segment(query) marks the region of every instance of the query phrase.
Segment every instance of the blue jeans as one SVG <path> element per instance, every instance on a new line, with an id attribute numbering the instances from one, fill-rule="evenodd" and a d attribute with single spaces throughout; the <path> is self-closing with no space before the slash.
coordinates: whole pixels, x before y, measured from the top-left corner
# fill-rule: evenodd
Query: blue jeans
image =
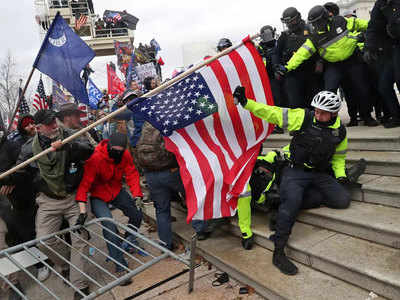
<path id="1" fill-rule="evenodd" d="M 171 217 L 170 203 L 173 193 L 180 193 L 184 194 L 184 187 L 178 170 L 171 172 L 171 170 L 166 170 L 164 171 L 159 171 L 151 172 L 145 171 L 144 174 L 149 187 L 151 198 L 153 201 L 156 212 L 158 234 L 161 241 L 165 243 L 167 248 L 172 249 L 172 240 Z M 192 225 L 196 232 L 203 231 L 206 226 L 206 222 L 197 220 L 192 222 Z"/>
<path id="2" fill-rule="evenodd" d="M 110 203 L 115 207 L 121 210 L 129 219 L 128 223 L 131 224 L 137 228 L 139 228 L 141 223 L 142 218 L 142 214 L 141 210 L 138 210 L 136 206 L 134 201 L 130 195 L 125 189 L 121 189 L 120 193 Z M 102 222 L 103 226 L 111 231 L 110 232 L 103 228 L 103 235 L 107 243 L 108 252 L 111 257 L 124 266 L 128 266 L 127 262 L 123 256 L 123 252 L 118 249 L 110 243 L 114 243 L 117 247 L 121 248 L 122 241 L 118 235 L 118 230 L 115 224 L 108 222 Z M 107 217 L 112 219 L 112 215 L 107 203 L 100 199 L 96 198 L 91 198 L 91 203 L 92 211 L 97 218 Z M 124 270 L 122 266 L 115 264 L 117 272 Z"/>

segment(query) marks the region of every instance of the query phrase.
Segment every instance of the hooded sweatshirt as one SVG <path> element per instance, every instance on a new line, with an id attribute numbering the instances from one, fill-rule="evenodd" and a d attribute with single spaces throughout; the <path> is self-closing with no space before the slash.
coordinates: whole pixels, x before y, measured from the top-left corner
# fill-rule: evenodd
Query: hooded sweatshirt
<path id="1" fill-rule="evenodd" d="M 140 188 L 139 175 L 133 163 L 133 159 L 128 150 L 125 150 L 121 161 L 119 164 L 115 164 L 112 158 L 109 157 L 107 147 L 109 140 L 103 140 L 96 148 L 94 154 L 86 162 L 84 168 L 84 174 L 76 195 L 76 201 L 83 202 L 87 202 L 87 193 L 91 192 L 91 197 L 100 199 L 107 203 L 114 200 L 121 190 L 122 186 L 123 176 L 125 176 L 125 180 L 130 189 L 133 197 L 142 197 L 143 195 Z"/>

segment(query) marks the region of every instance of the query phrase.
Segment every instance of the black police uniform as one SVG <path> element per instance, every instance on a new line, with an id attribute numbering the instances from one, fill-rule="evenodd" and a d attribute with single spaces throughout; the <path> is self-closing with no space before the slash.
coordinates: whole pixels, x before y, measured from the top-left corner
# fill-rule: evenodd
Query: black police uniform
<path id="1" fill-rule="evenodd" d="M 398 100 L 393 89 L 393 83 L 400 87 L 400 0 L 377 0 L 371 12 L 371 19 L 366 34 L 365 52 L 372 53 L 377 56 L 375 67 L 379 69 L 380 76 L 379 85 L 379 91 L 383 97 L 385 109 L 390 113 L 391 118 L 388 123 L 385 123 L 385 127 L 391 127 L 400 126 L 400 108 Z"/>
<path id="2" fill-rule="evenodd" d="M 288 107 L 293 108 L 301 107 L 302 108 L 309 107 L 313 96 L 322 90 L 323 83 L 321 76 L 315 73 L 315 67 L 318 56 L 316 53 L 314 57 L 295 70 L 285 75 L 285 88 L 288 100 Z M 274 65 L 285 65 L 296 51 L 300 48 L 310 35 L 312 31 L 311 27 L 301 20 L 297 29 L 292 31 L 291 30 L 287 30 L 282 33 L 277 42 L 277 49 L 273 59 Z M 307 103 L 304 102 L 306 98 Z"/>

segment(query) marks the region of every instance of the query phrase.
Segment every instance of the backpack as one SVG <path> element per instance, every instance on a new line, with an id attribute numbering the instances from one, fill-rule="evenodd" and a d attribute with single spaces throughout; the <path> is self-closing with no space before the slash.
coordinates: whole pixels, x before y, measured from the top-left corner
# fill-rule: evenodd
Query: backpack
<path id="1" fill-rule="evenodd" d="M 166 150 L 164 144 L 164 140 L 159 131 L 147 122 L 145 122 L 142 129 L 141 135 L 138 142 L 137 141 L 135 152 L 136 161 L 141 168 L 148 171 L 159 171 L 171 168 L 177 167 L 178 165 L 176 160 L 174 154 Z"/>

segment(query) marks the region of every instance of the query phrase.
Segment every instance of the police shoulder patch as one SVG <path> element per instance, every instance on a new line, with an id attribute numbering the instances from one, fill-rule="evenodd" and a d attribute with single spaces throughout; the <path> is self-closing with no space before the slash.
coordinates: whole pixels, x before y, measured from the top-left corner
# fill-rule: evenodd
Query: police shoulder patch
<path id="1" fill-rule="evenodd" d="M 338 34 L 341 34 L 343 32 L 342 28 L 338 27 L 336 30 Z"/>

